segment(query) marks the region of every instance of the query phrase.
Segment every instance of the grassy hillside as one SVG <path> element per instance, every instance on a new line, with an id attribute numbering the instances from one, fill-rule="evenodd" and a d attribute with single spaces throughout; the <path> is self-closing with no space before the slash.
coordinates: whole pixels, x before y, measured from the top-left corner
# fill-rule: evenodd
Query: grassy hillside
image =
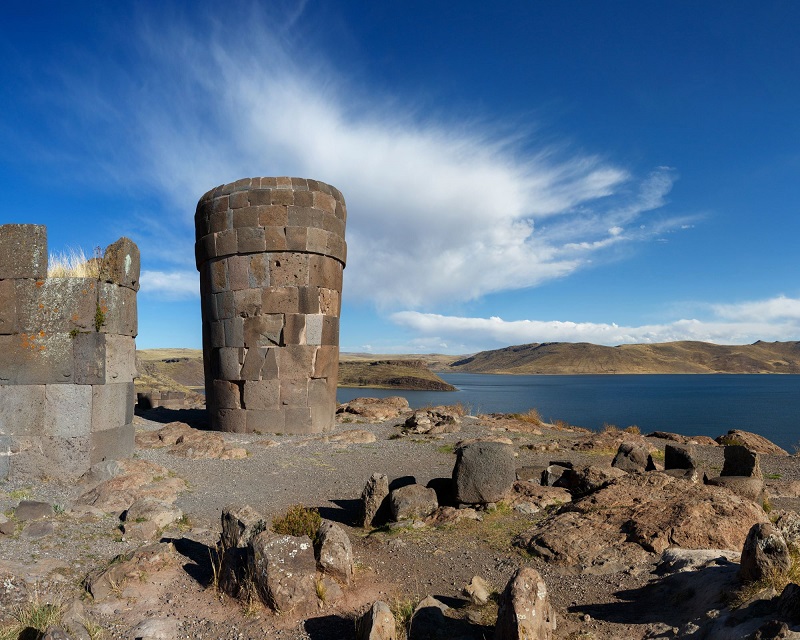
<path id="1" fill-rule="evenodd" d="M 513 346 L 502 349 L 481 352 L 454 362 L 448 370 L 475 373 L 538 374 L 625 374 L 648 373 L 657 374 L 680 373 L 800 373 L 800 342 L 758 342 L 751 345 L 717 345 L 701 342 L 684 341 L 670 343 L 625 345 L 609 347 L 585 343 L 541 343 Z"/>
<path id="2" fill-rule="evenodd" d="M 452 386 L 443 381 L 428 368 L 433 362 L 443 367 L 455 360 L 455 356 L 414 356 L 410 358 L 398 356 L 381 359 L 378 355 L 342 354 L 340 359 L 339 386 L 434 390 L 455 390 Z M 202 350 L 180 349 L 151 349 L 137 351 L 140 376 L 136 383 L 139 389 L 149 388 L 163 390 L 203 389 L 204 383 Z"/>
<path id="3" fill-rule="evenodd" d="M 367 387 L 451 391 L 456 389 L 430 371 L 423 360 L 415 359 L 398 359 L 377 361 L 355 360 L 340 361 L 339 372 L 339 386 L 348 387 Z"/>

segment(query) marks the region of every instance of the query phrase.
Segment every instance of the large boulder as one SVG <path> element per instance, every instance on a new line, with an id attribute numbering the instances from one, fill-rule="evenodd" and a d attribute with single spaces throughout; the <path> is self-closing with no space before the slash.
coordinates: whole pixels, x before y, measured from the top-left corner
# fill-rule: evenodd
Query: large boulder
<path id="1" fill-rule="evenodd" d="M 641 444 L 626 441 L 621 443 L 613 460 L 611 466 L 627 472 L 641 472 L 655 470 L 655 466 L 647 447 Z"/>
<path id="2" fill-rule="evenodd" d="M 756 453 L 775 455 L 788 455 L 787 451 L 776 445 L 764 437 L 754 433 L 733 429 L 726 434 L 716 438 L 716 442 L 723 445 L 741 445 Z"/>
<path id="3" fill-rule="evenodd" d="M 555 612 L 549 601 L 545 583 L 537 571 L 529 567 L 524 567 L 517 570 L 508 583 L 500 598 L 498 614 L 494 635 L 494 640 L 550 640 L 556 628 L 556 619 Z"/>
<path id="4" fill-rule="evenodd" d="M 396 626 L 395 619 L 389 606 L 385 603 L 381 601 L 376 601 L 372 606 L 359 620 L 356 627 L 356 636 L 357 640 L 396 640 Z"/>
<path id="5" fill-rule="evenodd" d="M 344 584 L 350 584 L 354 573 L 352 548 L 349 538 L 343 529 L 331 521 L 323 520 L 319 527 L 315 543 L 315 554 L 319 570 L 335 578 Z"/>
<path id="6" fill-rule="evenodd" d="M 626 474 L 590 495 L 580 498 L 558 512 L 537 523 L 531 530 L 517 538 L 516 543 L 534 554 L 556 564 L 575 567 L 584 572 L 601 573 L 620 570 L 647 560 L 650 553 L 660 553 L 669 547 L 740 550 L 752 525 L 768 521 L 762 508 L 724 489 L 685 481 L 665 474 Z"/>
<path id="7" fill-rule="evenodd" d="M 726 445 L 724 448 L 724 463 L 720 476 L 734 476 L 763 478 L 758 453 L 742 445 Z"/>
<path id="8" fill-rule="evenodd" d="M 282 612 L 287 612 L 298 607 L 304 608 L 317 601 L 315 584 L 316 564 L 312 542 L 307 536 L 280 535 L 265 531 L 257 535 L 252 541 L 251 570 L 256 589 L 263 602 L 274 610 Z"/>
<path id="9" fill-rule="evenodd" d="M 407 519 L 422 519 L 431 515 L 439 507 L 435 490 L 418 484 L 412 484 L 393 490 L 390 495 L 390 502 L 392 518 L 395 522 Z"/>
<path id="10" fill-rule="evenodd" d="M 681 469 L 693 469 L 698 467 L 694 457 L 694 448 L 691 444 L 683 445 L 676 445 L 669 444 L 665 446 L 664 470 Z"/>
<path id="11" fill-rule="evenodd" d="M 421 434 L 430 434 L 451 433 L 456 432 L 460 429 L 461 417 L 460 413 L 457 408 L 453 407 L 440 406 L 429 409 L 423 409 L 414 411 L 406 420 L 404 424 L 404 430 L 414 433 Z"/>
<path id="12" fill-rule="evenodd" d="M 616 479 L 626 476 L 626 472 L 621 469 L 613 467 L 600 467 L 592 465 L 577 469 L 569 469 L 563 473 L 560 479 L 553 486 L 567 488 L 574 497 L 582 497 L 607 486 Z"/>
<path id="13" fill-rule="evenodd" d="M 742 582 L 754 582 L 776 573 L 783 573 L 791 569 L 792 561 L 787 544 L 779 530 L 769 522 L 753 524 L 747 536 L 742 549 L 739 575 Z"/>
<path id="14" fill-rule="evenodd" d="M 762 505 L 767 496 L 763 480 L 759 477 L 737 476 L 720 476 L 713 478 L 706 479 L 708 484 L 725 488 L 742 497 L 758 504 Z"/>
<path id="15" fill-rule="evenodd" d="M 388 511 L 389 481 L 386 475 L 374 472 L 367 482 L 362 492 L 361 499 L 361 508 L 359 516 L 358 524 L 363 527 L 367 528 L 380 523 L 381 520 L 388 518 Z"/>
<path id="16" fill-rule="evenodd" d="M 506 497 L 516 479 L 516 472 L 513 449 L 507 445 L 495 442 L 476 442 L 459 448 L 453 474 L 453 478 L 456 488 L 456 500 L 463 504 L 484 504 L 498 502 Z"/>

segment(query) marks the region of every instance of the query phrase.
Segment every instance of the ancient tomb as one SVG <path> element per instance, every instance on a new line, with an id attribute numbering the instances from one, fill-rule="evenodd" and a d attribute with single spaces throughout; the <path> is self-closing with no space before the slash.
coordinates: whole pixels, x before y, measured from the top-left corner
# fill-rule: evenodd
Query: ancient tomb
<path id="1" fill-rule="evenodd" d="M 37 225 L 9 224 L 0 226 L 0 478 L 19 475 L 77 477 L 98 461 L 131 456 L 134 446 L 133 410 L 137 321 L 136 293 L 139 287 L 140 255 L 135 243 L 124 237 L 108 247 L 95 266 L 96 277 L 47 277 L 48 255 L 46 227 Z"/>
<path id="2" fill-rule="evenodd" d="M 195 217 L 197 266 L 200 273 L 206 396 L 212 427 L 223 431 L 254 432 L 315 433 L 333 429 L 339 354 L 338 337 L 342 279 L 346 258 L 345 230 L 346 212 L 344 198 L 335 187 L 309 179 L 280 177 L 245 179 L 210 190 L 199 201 Z"/>

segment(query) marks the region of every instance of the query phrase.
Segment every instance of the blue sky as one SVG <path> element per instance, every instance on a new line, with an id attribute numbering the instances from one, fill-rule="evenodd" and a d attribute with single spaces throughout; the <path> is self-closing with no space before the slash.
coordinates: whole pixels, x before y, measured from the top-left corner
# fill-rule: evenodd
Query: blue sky
<path id="1" fill-rule="evenodd" d="M 695 339 L 731 344 L 800 338 L 800 210 L 800 2 L 576 2 L 314 2 L 168 2 L 57 2 L 5 0 L 2 11 L 0 47 L 0 221 L 47 224 L 51 251 L 108 244 L 125 234 L 142 250 L 139 347 L 200 347 L 200 316 L 192 218 L 197 200 L 207 189 L 245 176 L 308 176 L 337 186 L 347 199 L 349 256 L 344 284 L 340 347 L 345 351 L 466 353 L 525 342 L 584 341 L 607 344 Z"/>

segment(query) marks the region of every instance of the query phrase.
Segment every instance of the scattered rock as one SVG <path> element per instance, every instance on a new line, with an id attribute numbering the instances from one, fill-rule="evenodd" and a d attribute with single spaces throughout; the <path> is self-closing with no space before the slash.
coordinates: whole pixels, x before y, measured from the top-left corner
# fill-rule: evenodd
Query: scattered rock
<path id="1" fill-rule="evenodd" d="M 667 574 L 698 571 L 704 568 L 723 562 L 739 562 L 740 558 L 739 552 L 716 549 L 692 549 L 670 548 L 663 551 L 657 565 L 657 572 Z"/>
<path id="2" fill-rule="evenodd" d="M 780 510 L 771 512 L 770 517 L 773 521 L 774 525 L 780 532 L 788 545 L 800 548 L 800 515 L 795 511 L 783 511 Z"/>
<path id="3" fill-rule="evenodd" d="M 276 611 L 287 612 L 298 607 L 305 608 L 317 600 L 315 585 L 316 562 L 311 541 L 307 536 L 296 537 L 287 535 L 281 535 L 266 531 L 255 536 L 252 541 L 252 575 L 257 590 L 264 603 Z"/>
<path id="4" fill-rule="evenodd" d="M 602 488 L 607 486 L 615 480 L 626 475 L 626 471 L 612 467 L 599 467 L 591 465 L 578 469 L 569 469 L 564 472 L 559 481 L 555 482 L 555 486 L 565 488 L 569 490 L 574 498 L 588 495 Z"/>
<path id="5" fill-rule="evenodd" d="M 500 598 L 498 616 L 494 636 L 494 640 L 525 640 L 529 639 L 550 640 L 556 628 L 556 615 L 550 603 L 545 583 L 537 571 L 529 567 L 524 567 L 517 570 L 508 583 Z"/>
<path id="6" fill-rule="evenodd" d="M 478 576 L 474 576 L 471 581 L 463 590 L 464 595 L 470 598 L 473 603 L 479 606 L 485 605 L 489 600 L 491 596 L 491 589 L 484 579 Z"/>
<path id="7" fill-rule="evenodd" d="M 686 436 L 670 432 L 656 431 L 645 436 L 648 438 L 666 439 L 683 445 L 701 445 L 718 446 L 718 442 L 707 436 Z"/>
<path id="8" fill-rule="evenodd" d="M 349 430 L 336 434 L 322 437 L 324 442 L 343 445 L 358 444 L 365 444 L 374 443 L 376 440 L 374 433 L 364 430 Z"/>
<path id="9" fill-rule="evenodd" d="M 613 460 L 611 466 L 627 472 L 641 472 L 655 470 L 655 466 L 647 447 L 641 444 L 630 442 L 622 442 L 619 447 Z"/>
<path id="10" fill-rule="evenodd" d="M 220 540 L 217 546 L 217 553 L 221 555 L 218 583 L 221 590 L 233 597 L 237 597 L 246 575 L 249 570 L 251 550 L 250 545 L 253 538 L 266 529 L 266 524 L 261 514 L 248 505 L 230 505 L 222 510 L 221 519 L 221 530 Z"/>
<path id="11" fill-rule="evenodd" d="M 396 626 L 395 619 L 388 605 L 381 601 L 376 601 L 372 606 L 359 620 L 357 624 L 356 634 L 357 640 L 396 640 Z"/>
<path id="12" fill-rule="evenodd" d="M 509 445 L 491 442 L 479 442 L 463 446 L 457 449 L 457 457 L 453 473 L 453 478 L 456 488 L 456 501 L 465 504 L 484 504 L 497 502 L 503 500 L 511 489 L 516 478 L 516 471 L 514 461 L 514 452 Z"/>
<path id="13" fill-rule="evenodd" d="M 63 629 L 57 626 L 49 626 L 41 637 L 41 640 L 72 640 L 71 636 L 66 633 Z"/>
<path id="14" fill-rule="evenodd" d="M 511 499 L 511 504 L 514 505 L 524 502 L 532 504 L 538 509 L 544 509 L 548 507 L 555 506 L 568 503 L 572 501 L 572 496 L 566 488 L 558 487 L 542 486 L 532 482 L 526 481 L 516 481 L 513 486 L 513 493 Z"/>
<path id="15" fill-rule="evenodd" d="M 409 403 L 404 397 L 392 396 L 385 398 L 357 398 L 341 405 L 336 409 L 337 417 L 341 420 L 348 418 L 357 417 L 368 422 L 382 422 L 399 416 L 403 413 L 410 411 Z"/>
<path id="16" fill-rule="evenodd" d="M 443 640 L 451 638 L 448 630 L 447 619 L 445 614 L 450 608 L 432 596 L 426 596 L 416 607 L 409 623 L 408 637 L 412 640 Z"/>
<path id="17" fill-rule="evenodd" d="M 24 527 L 21 533 L 22 537 L 28 539 L 33 540 L 42 538 L 52 534 L 55 530 L 55 524 L 51 521 L 34 521 Z"/>
<path id="18" fill-rule="evenodd" d="M 759 460 L 759 454 L 741 445 L 726 445 L 724 448 L 724 464 L 720 476 L 737 476 L 763 478 Z"/>
<path id="19" fill-rule="evenodd" d="M 180 519 L 183 515 L 182 511 L 169 502 L 149 496 L 136 499 L 126 511 L 125 518 L 126 525 L 138 522 L 149 521 L 156 525 L 156 529 L 163 529 Z"/>
<path id="20" fill-rule="evenodd" d="M 353 555 L 352 548 L 349 538 L 343 529 L 331 521 L 323 520 L 319 528 L 315 545 L 315 554 L 319 570 L 337 579 L 346 585 L 351 583 L 353 575 Z"/>
<path id="21" fill-rule="evenodd" d="M 128 581 L 140 581 L 143 575 L 150 575 L 167 566 L 174 559 L 174 546 L 170 543 L 154 543 L 139 548 L 127 557 L 121 557 L 107 568 L 94 571 L 86 578 L 87 588 L 96 601 L 103 600 L 113 593 L 122 594 Z"/>
<path id="22" fill-rule="evenodd" d="M 177 620 L 166 618 L 150 618 L 139 623 L 132 631 L 132 637 L 136 640 L 176 640 L 178 636 L 178 629 Z"/>
<path id="23" fill-rule="evenodd" d="M 389 507 L 388 503 L 389 489 L 389 481 L 386 475 L 374 472 L 367 482 L 362 492 L 361 499 L 361 510 L 358 524 L 363 527 L 367 528 L 377 524 L 388 518 Z"/>
<path id="24" fill-rule="evenodd" d="M 457 508 L 447 506 L 439 508 L 424 521 L 427 526 L 438 527 L 456 524 L 464 520 L 482 521 L 482 517 L 474 508 Z"/>
<path id="25" fill-rule="evenodd" d="M 756 453 L 787 456 L 788 452 L 776 445 L 764 437 L 754 433 L 735 429 L 731 429 L 727 434 L 716 437 L 716 442 L 722 445 L 738 445 L 743 446 Z M 735 476 L 740 474 L 731 474 Z"/>
<path id="26" fill-rule="evenodd" d="M 22 500 L 14 510 L 14 515 L 18 521 L 24 522 L 42 519 L 54 515 L 53 507 L 48 503 L 36 501 Z"/>
<path id="27" fill-rule="evenodd" d="M 450 433 L 457 432 L 460 427 L 461 419 L 459 410 L 453 407 L 440 406 L 428 409 L 414 411 L 406 420 L 404 424 L 404 429 L 408 432 L 419 434 L 431 434 Z"/>
<path id="28" fill-rule="evenodd" d="M 723 487 L 744 498 L 752 501 L 760 505 L 764 502 L 766 495 L 764 483 L 759 477 L 729 476 L 722 476 L 714 478 L 709 478 L 706 484 Z"/>
<path id="29" fill-rule="evenodd" d="M 568 467 L 557 464 L 549 464 L 542 473 L 540 483 L 544 486 L 552 487 L 556 485 L 566 471 L 571 470 L 572 467 Z"/>
<path id="30" fill-rule="evenodd" d="M 741 555 L 740 578 L 743 582 L 754 582 L 774 573 L 782 573 L 788 571 L 792 564 L 792 560 L 786 542 L 778 529 L 768 521 L 752 525 L 743 546 Z"/>
<path id="31" fill-rule="evenodd" d="M 434 513 L 438 506 L 435 490 L 417 484 L 413 484 L 393 490 L 389 497 L 392 519 L 398 521 L 409 519 L 423 519 Z"/>

